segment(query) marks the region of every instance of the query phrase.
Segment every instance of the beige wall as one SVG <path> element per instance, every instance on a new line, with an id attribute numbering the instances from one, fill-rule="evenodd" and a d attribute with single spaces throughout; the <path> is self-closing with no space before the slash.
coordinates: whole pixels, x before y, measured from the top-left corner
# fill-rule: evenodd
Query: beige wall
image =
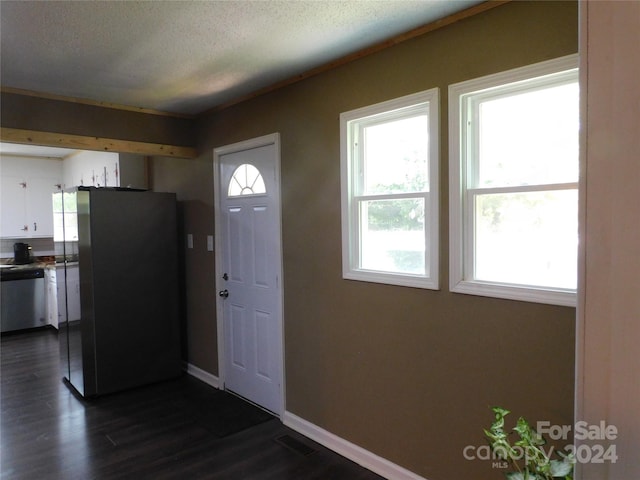
<path id="1" fill-rule="evenodd" d="M 122 187 L 137 188 L 145 189 L 149 187 L 149 182 L 147 170 L 147 164 L 145 156 L 127 153 L 119 153 L 120 183 Z"/>
<path id="2" fill-rule="evenodd" d="M 155 157 L 151 159 L 151 182 L 155 191 L 168 191 L 177 192 L 180 247 L 183 254 L 180 265 L 183 275 L 183 342 L 187 359 L 190 364 L 214 375 L 218 374 L 217 362 L 216 311 L 215 305 L 216 297 L 214 271 L 214 252 L 207 251 L 207 235 L 214 234 L 213 197 L 213 160 L 212 153 L 193 160 Z M 186 245 L 186 234 L 193 234 L 193 248 L 189 249 Z"/>
<path id="3" fill-rule="evenodd" d="M 274 132 L 281 133 L 285 304 L 286 410 L 431 480 L 504 478 L 501 471 L 491 468 L 490 462 L 465 461 L 461 452 L 466 445 L 484 445 L 482 429 L 492 421 L 489 406 L 499 404 L 529 418 L 570 425 L 573 418 L 575 309 L 448 293 L 447 116 L 447 86 L 452 83 L 577 52 L 577 7 L 575 2 L 514 2 L 291 86 L 210 115 L 198 123 L 200 158 L 192 163 L 169 161 L 155 164 L 154 175 L 163 175 L 185 201 L 185 229 L 212 233 L 212 148 Z M 433 87 L 441 88 L 441 215 L 441 292 L 342 280 L 341 274 L 339 135 L 339 113 Z M 191 336 L 189 358 L 196 366 L 218 373 L 214 361 L 215 335 L 213 266 L 202 247 L 186 253 L 194 269 L 187 281 L 187 291 L 198 297 L 189 316 L 190 327 L 200 332 Z M 210 281 L 206 288 L 196 282 Z"/>
<path id="4" fill-rule="evenodd" d="M 0 116 L 3 128 L 8 128 L 30 130 L 93 137 L 190 147 L 195 144 L 193 119 L 164 115 L 159 115 L 64 101 L 6 92 L 0 92 Z"/>
<path id="5" fill-rule="evenodd" d="M 581 300 L 579 310 L 577 405 L 576 420 L 598 425 L 602 420 L 618 429 L 617 437 L 589 442 L 590 446 L 603 445 L 605 449 L 614 448 L 619 458 L 615 463 L 589 463 L 581 466 L 581 474 L 576 479 L 593 480 L 627 480 L 640 478 L 640 356 L 637 351 L 640 338 L 640 189 L 640 92 L 638 88 L 640 76 L 640 58 L 637 51 L 640 40 L 640 2 L 590 2 L 583 3 L 581 17 L 582 41 L 583 89 L 586 93 L 586 108 L 583 114 L 587 127 L 581 190 L 583 199 L 582 215 L 584 246 L 581 253 Z"/>
<path id="6" fill-rule="evenodd" d="M 285 308 L 286 410 L 431 480 L 504 478 L 489 462 L 463 460 L 462 449 L 468 445 L 485 445 L 482 430 L 492 421 L 489 406 L 499 404 L 529 418 L 569 425 L 573 420 L 575 309 L 448 293 L 447 86 L 452 83 L 577 52 L 577 2 L 513 2 L 304 81 L 197 120 L 169 127 L 150 117 L 127 116 L 128 124 L 114 120 L 105 109 L 105 116 L 93 115 L 87 126 L 79 123 L 77 107 L 32 103 L 5 121 L 6 94 L 2 96 L 3 126 L 77 134 L 99 135 L 178 145 L 192 145 L 195 124 L 200 155 L 196 160 L 153 158 L 149 164 L 152 188 L 178 192 L 182 240 L 192 232 L 195 248 L 182 250 L 184 342 L 190 364 L 217 375 L 214 258 L 206 249 L 206 235 L 214 233 L 212 148 L 274 132 L 281 133 Z M 441 291 L 432 291 L 343 280 L 341 276 L 339 113 L 433 87 L 441 88 Z"/>

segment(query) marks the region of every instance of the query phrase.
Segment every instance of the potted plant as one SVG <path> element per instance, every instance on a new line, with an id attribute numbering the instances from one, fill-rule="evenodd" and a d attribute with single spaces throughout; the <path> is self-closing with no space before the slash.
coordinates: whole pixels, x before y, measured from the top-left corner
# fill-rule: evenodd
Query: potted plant
<path id="1" fill-rule="evenodd" d="M 515 427 L 509 432 L 505 432 L 505 417 L 511 412 L 501 407 L 492 407 L 495 419 L 489 430 L 484 430 L 485 436 L 489 439 L 491 449 L 497 457 L 508 463 L 515 470 L 504 474 L 508 480 L 551 480 L 555 478 L 560 478 L 566 480 L 572 480 L 574 460 L 573 455 L 560 452 L 551 447 L 546 452 L 543 447 L 546 443 L 545 439 L 535 431 L 523 417 L 519 418 Z M 509 437 L 516 433 L 520 438 L 512 444 Z M 554 451 L 559 455 L 560 459 L 550 459 Z"/>

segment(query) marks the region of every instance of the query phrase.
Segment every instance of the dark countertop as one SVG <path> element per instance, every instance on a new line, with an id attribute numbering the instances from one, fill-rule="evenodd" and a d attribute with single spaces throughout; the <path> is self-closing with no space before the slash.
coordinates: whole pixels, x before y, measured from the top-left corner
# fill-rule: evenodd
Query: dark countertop
<path id="1" fill-rule="evenodd" d="M 51 261 L 36 261 L 30 263 L 24 264 L 2 263 L 0 263 L 0 270 L 1 274 L 4 278 L 8 277 L 9 272 L 17 273 L 22 272 L 33 270 L 37 270 L 51 268 L 55 268 L 55 262 Z"/>
<path id="2" fill-rule="evenodd" d="M 55 266 L 57 256 L 51 255 L 47 255 L 45 256 L 36 256 L 32 257 L 32 262 L 24 264 L 15 264 L 13 257 L 0 258 L 0 269 L 4 269 L 11 268 L 15 269 L 34 268 L 45 268 L 49 266 Z"/>

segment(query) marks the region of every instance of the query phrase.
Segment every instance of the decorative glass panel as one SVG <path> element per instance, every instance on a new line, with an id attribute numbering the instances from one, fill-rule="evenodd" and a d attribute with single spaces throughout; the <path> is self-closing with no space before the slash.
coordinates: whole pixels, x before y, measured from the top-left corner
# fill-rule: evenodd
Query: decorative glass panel
<path id="1" fill-rule="evenodd" d="M 249 195 L 266 194 L 266 189 L 265 184 L 262 176 L 257 168 L 250 164 L 242 164 L 235 170 L 229 183 L 228 196 L 231 197 Z"/>

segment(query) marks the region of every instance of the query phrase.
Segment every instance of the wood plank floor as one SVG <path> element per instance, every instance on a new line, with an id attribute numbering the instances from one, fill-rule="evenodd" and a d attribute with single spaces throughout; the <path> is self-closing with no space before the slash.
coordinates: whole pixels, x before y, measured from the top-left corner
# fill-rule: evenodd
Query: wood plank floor
<path id="1" fill-rule="evenodd" d="M 207 396 L 222 395 L 219 391 L 187 375 L 179 379 L 87 401 L 76 396 L 61 380 L 56 330 L 39 331 L 3 336 L 1 342 L 1 368 L 0 479 L 5 480 L 174 479 L 261 479 L 373 480 L 382 478 L 289 429 L 275 418 L 224 437 L 212 433 L 194 413 L 207 408 Z"/>

